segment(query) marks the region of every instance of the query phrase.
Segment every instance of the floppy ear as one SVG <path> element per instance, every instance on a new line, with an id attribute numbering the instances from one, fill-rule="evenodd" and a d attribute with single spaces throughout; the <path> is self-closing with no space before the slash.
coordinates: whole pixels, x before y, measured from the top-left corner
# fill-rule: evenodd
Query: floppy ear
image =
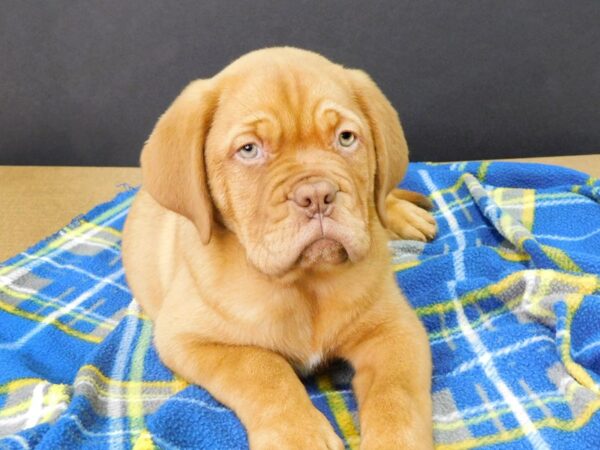
<path id="1" fill-rule="evenodd" d="M 408 162 L 408 148 L 397 112 L 372 79 L 364 72 L 360 70 L 349 70 L 354 92 L 362 110 L 368 119 L 374 143 L 376 156 L 375 192 L 375 203 L 379 218 L 383 225 L 387 225 L 385 202 L 386 197 L 404 177 Z"/>
<path id="2" fill-rule="evenodd" d="M 149 192 L 155 200 L 163 206 L 187 217 L 196 225 L 203 243 L 206 244 L 210 241 L 213 218 L 213 207 L 208 187 L 204 156 L 205 141 L 217 101 L 216 89 L 212 80 L 197 80 L 189 84 L 160 118 L 145 145 L 141 155 L 143 188 Z"/>

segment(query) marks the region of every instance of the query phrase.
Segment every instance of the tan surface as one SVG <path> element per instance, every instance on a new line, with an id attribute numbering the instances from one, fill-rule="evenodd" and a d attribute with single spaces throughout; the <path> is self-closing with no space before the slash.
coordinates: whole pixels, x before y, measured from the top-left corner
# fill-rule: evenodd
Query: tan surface
<path id="1" fill-rule="evenodd" d="M 140 168 L 58 167 L 19 166 L 0 166 L 0 261 L 3 261 L 56 231 L 70 222 L 72 218 L 91 209 L 94 205 L 109 200 L 122 189 L 118 185 L 124 183 L 137 186 L 141 181 Z M 576 156 L 520 159 L 516 161 L 539 162 L 560 165 L 580 170 L 600 178 L 600 154 Z"/>
<path id="2" fill-rule="evenodd" d="M 569 156 L 551 157 L 524 158 L 514 159 L 508 159 L 505 161 L 528 162 L 551 164 L 567 167 L 587 173 L 597 178 L 600 178 L 600 154 L 592 154 L 588 155 Z"/>
<path id="3" fill-rule="evenodd" d="M 58 167 L 20 166 L 0 166 L 0 261 L 3 261 L 53 233 L 67 224 L 76 216 L 87 211 L 97 204 L 109 200 L 123 189 L 116 185 L 123 183 L 138 185 L 141 181 L 140 168 Z"/>

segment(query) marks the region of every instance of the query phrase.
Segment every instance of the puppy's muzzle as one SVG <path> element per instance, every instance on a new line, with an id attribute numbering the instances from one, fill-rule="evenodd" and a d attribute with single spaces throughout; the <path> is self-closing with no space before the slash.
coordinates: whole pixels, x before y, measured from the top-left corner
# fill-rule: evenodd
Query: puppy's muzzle
<path id="1" fill-rule="evenodd" d="M 290 198 L 310 219 L 316 216 L 320 219 L 331 215 L 336 197 L 339 188 L 331 182 L 327 180 L 321 180 L 313 182 L 301 182 L 292 191 Z"/>

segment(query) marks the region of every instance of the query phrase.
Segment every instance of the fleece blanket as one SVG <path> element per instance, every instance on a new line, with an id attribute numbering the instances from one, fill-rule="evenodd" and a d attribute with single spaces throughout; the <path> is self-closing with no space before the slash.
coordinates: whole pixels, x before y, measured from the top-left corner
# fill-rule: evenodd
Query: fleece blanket
<path id="1" fill-rule="evenodd" d="M 498 448 L 577 449 L 600 447 L 600 182 L 579 172 L 543 165 L 472 163 L 412 164 L 403 186 L 428 194 L 434 203 L 440 233 L 433 242 L 394 241 L 390 243 L 397 280 L 429 332 L 434 364 L 433 385 L 435 442 L 439 449 Z M 167 369 L 159 360 L 152 343 L 152 325 L 130 294 L 120 259 L 121 230 L 135 190 L 129 190 L 74 221 L 58 233 L 0 265 L 0 449 L 150 448 L 241 449 L 248 447 L 245 432 L 235 415 L 199 386 L 189 385 Z M 303 381 L 314 405 L 326 415 L 349 449 L 358 449 L 360 440 L 357 407 L 350 385 L 352 370 L 342 362 Z"/>

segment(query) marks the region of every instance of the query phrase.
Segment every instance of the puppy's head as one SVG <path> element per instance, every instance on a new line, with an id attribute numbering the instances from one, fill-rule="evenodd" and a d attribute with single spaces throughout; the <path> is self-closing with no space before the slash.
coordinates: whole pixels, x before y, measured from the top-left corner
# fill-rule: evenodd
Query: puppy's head
<path id="1" fill-rule="evenodd" d="M 248 260 L 261 271 L 270 275 L 282 275 L 297 267 L 327 267 L 362 260 L 369 250 L 373 221 L 385 222 L 385 197 L 403 176 L 407 165 L 408 151 L 397 113 L 372 80 L 362 71 L 345 69 L 314 53 L 292 48 L 274 48 L 252 52 L 237 60 L 212 79 L 193 81 L 180 95 L 159 120 L 142 153 L 143 186 L 160 204 L 194 221 L 204 245 L 209 244 L 213 227 L 218 226 L 235 234 L 245 250 Z"/>

